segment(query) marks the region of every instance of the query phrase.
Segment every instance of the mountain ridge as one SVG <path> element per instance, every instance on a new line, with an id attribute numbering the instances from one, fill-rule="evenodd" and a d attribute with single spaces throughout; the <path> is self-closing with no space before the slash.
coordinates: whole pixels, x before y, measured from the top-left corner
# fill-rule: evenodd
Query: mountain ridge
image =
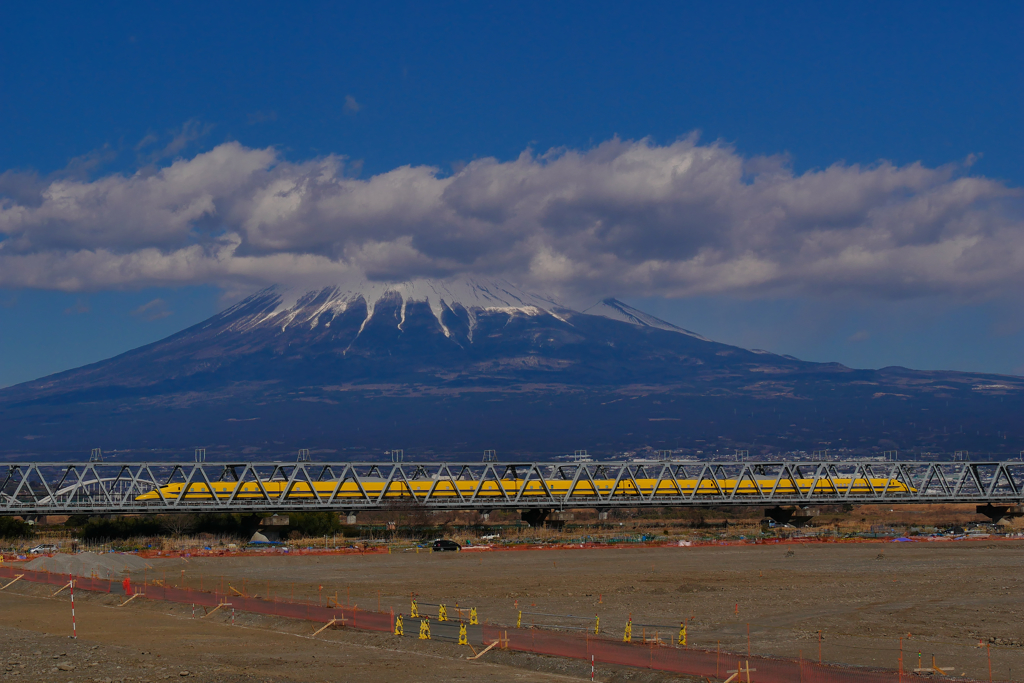
<path id="1" fill-rule="evenodd" d="M 103 361 L 0 390 L 0 434 L 6 453 L 55 452 L 101 439 L 129 449 L 157 446 L 159 436 L 171 443 L 222 444 L 227 448 L 271 448 L 266 444 L 290 442 L 333 448 L 378 446 L 389 441 L 426 449 L 500 442 L 531 453 L 595 443 L 619 450 L 661 444 L 695 451 L 710 447 L 806 448 L 839 444 L 868 452 L 892 445 L 903 448 L 1006 446 L 1019 429 L 1011 416 L 1022 407 L 1024 377 L 900 369 L 851 369 L 837 363 L 818 363 L 718 343 L 610 298 L 580 312 L 502 281 L 469 278 L 455 281 L 422 280 L 399 283 L 341 283 L 265 288 L 206 320 L 166 338 Z"/>

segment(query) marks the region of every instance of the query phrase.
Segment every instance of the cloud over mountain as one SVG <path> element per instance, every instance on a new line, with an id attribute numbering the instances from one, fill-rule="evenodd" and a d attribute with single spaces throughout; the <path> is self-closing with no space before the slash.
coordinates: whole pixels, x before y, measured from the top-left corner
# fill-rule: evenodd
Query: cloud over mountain
<path id="1" fill-rule="evenodd" d="M 364 179 L 351 177 L 344 158 L 333 156 L 298 162 L 288 161 L 275 149 L 251 149 L 233 141 L 162 167 L 89 179 L 43 179 L 9 172 L 0 176 L 0 286 L 45 288 L 72 291 L 165 284 L 255 284 L 363 273 L 376 280 L 479 274 L 504 277 L 531 288 L 567 296 L 736 294 L 850 292 L 874 298 L 939 293 L 974 296 L 994 293 L 1024 281 L 1024 217 L 1020 189 L 968 173 L 966 164 L 939 167 L 841 164 L 796 174 L 783 157 L 747 158 L 721 144 L 701 144 L 692 136 L 667 145 L 613 139 L 586 151 L 558 149 L 540 155 L 527 150 L 514 160 L 477 159 L 451 176 L 429 166 L 405 166 Z"/>

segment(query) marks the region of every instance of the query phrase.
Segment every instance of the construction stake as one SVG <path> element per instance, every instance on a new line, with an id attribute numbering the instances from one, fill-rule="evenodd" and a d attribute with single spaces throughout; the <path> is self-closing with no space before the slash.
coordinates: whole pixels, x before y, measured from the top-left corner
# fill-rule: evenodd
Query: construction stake
<path id="1" fill-rule="evenodd" d="M 118 606 L 118 607 L 127 605 L 129 603 L 133 600 L 143 594 L 139 593 L 136 593 L 131 596 L 125 601 L 116 606 Z M 194 607 L 193 609 L 193 617 L 194 615 Z"/>
<path id="2" fill-rule="evenodd" d="M 479 653 L 474 656 L 465 658 L 468 660 L 473 660 L 477 659 L 490 650 L 496 646 L 501 642 L 500 639 L 494 641 L 483 650 Z"/>
<path id="3" fill-rule="evenodd" d="M 337 623 L 337 618 L 333 618 L 319 629 L 312 634 L 313 638 L 319 634 L 336 623 Z"/>
<path id="4" fill-rule="evenodd" d="M 220 603 L 212 610 L 203 616 L 204 619 L 210 616 L 223 607 L 231 606 L 231 603 Z"/>
<path id="5" fill-rule="evenodd" d="M 17 576 L 1 588 L 0 586 L 0 590 L 4 590 L 5 589 L 17 581 L 23 578 L 25 574 L 21 574 L 19 575 L 15 575 Z"/>
<path id="6" fill-rule="evenodd" d="M 747 683 L 750 683 L 750 672 L 756 672 L 756 669 L 749 668 L 749 660 L 745 667 L 738 662 L 738 670 L 728 670 L 727 673 L 733 674 L 723 683 L 730 683 L 734 680 L 742 681 L 741 674 L 745 673 Z"/>
<path id="7" fill-rule="evenodd" d="M 52 594 L 52 596 L 56 596 L 57 595 L 66 589 L 72 586 L 72 584 L 70 581 Z"/>

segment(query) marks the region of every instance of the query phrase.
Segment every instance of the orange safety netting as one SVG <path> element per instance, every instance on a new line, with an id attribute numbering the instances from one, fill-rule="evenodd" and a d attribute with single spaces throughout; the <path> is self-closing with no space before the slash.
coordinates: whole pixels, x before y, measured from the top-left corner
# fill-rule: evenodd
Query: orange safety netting
<path id="1" fill-rule="evenodd" d="M 0 567 L 0 578 L 13 579 L 19 575 L 23 575 L 23 580 L 35 583 L 42 583 L 56 585 L 63 585 L 73 578 L 76 587 L 84 590 L 111 593 L 111 581 L 104 579 L 69 575 L 69 574 L 30 570 L 8 566 Z"/>
<path id="2" fill-rule="evenodd" d="M 221 605 L 240 611 L 326 623 L 336 619 L 337 623 L 360 629 L 391 632 L 393 628 L 391 613 L 371 612 L 353 607 L 331 606 L 322 606 L 308 602 L 298 601 L 269 600 L 223 593 L 215 591 L 209 592 L 167 586 L 149 585 L 144 588 L 144 594 L 147 599 L 157 599 L 186 604 L 214 607 Z"/>
<path id="3" fill-rule="evenodd" d="M 594 662 L 639 667 L 712 678 L 725 679 L 740 670 L 738 680 L 745 683 L 749 666 L 749 680 L 759 683 L 902 683 L 908 676 L 897 671 L 820 664 L 806 660 L 743 655 L 696 648 L 670 647 L 647 644 L 635 644 L 601 638 L 533 629 L 518 629 L 483 626 L 484 643 L 499 641 L 502 647 L 518 651 L 588 660 L 593 656 Z M 968 679 L 931 676 L 930 681 L 958 681 L 962 683 Z"/>

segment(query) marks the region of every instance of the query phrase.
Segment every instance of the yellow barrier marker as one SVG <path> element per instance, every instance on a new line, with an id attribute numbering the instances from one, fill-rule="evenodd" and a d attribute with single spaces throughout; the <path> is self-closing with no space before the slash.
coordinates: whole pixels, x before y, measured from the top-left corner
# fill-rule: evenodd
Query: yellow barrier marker
<path id="1" fill-rule="evenodd" d="M 441 604 L 438 608 L 438 621 L 443 622 L 448 621 L 447 615 L 447 611 L 445 605 Z"/>
<path id="2" fill-rule="evenodd" d="M 426 618 L 421 620 L 419 635 L 419 640 L 427 640 L 431 639 L 429 623 L 429 619 Z"/>
<path id="3" fill-rule="evenodd" d="M 521 621 L 522 613 L 520 610 L 518 613 L 517 619 L 516 628 L 521 628 Z"/>
<path id="4" fill-rule="evenodd" d="M 631 642 L 632 632 L 632 623 L 630 618 L 627 622 L 624 633 L 623 642 L 627 642 L 627 643 Z"/>
<path id="5" fill-rule="evenodd" d="M 466 627 L 465 623 L 460 623 L 459 635 L 458 642 L 459 645 L 469 645 L 468 640 Z"/>
<path id="6" fill-rule="evenodd" d="M 420 616 L 418 612 L 417 602 L 413 599 L 411 602 L 411 607 L 410 618 L 417 618 Z"/>
<path id="7" fill-rule="evenodd" d="M 678 644 L 683 646 L 687 646 L 687 630 L 685 625 L 681 623 L 678 638 Z"/>
<path id="8" fill-rule="evenodd" d="M 470 625 L 479 625 L 477 609 L 475 607 L 470 609 Z"/>
<path id="9" fill-rule="evenodd" d="M 600 631 L 599 627 L 600 625 L 600 620 L 598 615 L 595 615 L 595 624 L 594 633 L 595 635 L 599 635 Z"/>
<path id="10" fill-rule="evenodd" d="M 404 636 L 403 622 L 403 618 L 400 614 L 395 617 L 395 626 L 394 635 L 400 636 Z"/>

